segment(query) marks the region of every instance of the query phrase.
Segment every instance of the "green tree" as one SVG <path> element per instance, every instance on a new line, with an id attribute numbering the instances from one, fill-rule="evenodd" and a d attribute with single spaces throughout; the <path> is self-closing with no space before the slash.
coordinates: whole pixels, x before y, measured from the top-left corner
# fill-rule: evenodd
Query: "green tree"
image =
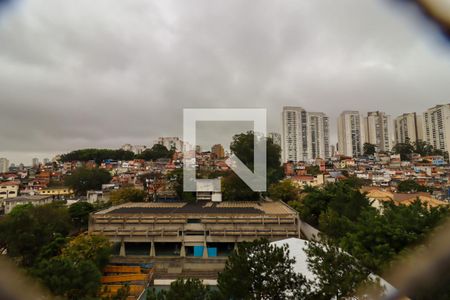
<path id="1" fill-rule="evenodd" d="M 413 143 L 414 151 L 416 153 L 421 155 L 422 156 L 428 156 L 433 154 L 434 152 L 434 147 L 430 144 L 425 141 L 419 140 Z"/>
<path id="2" fill-rule="evenodd" d="M 365 156 L 371 156 L 375 154 L 376 152 L 376 145 L 368 143 L 364 143 L 363 148 L 363 152 Z"/>
<path id="3" fill-rule="evenodd" d="M 159 144 L 155 144 L 151 149 L 144 150 L 140 155 L 136 156 L 140 159 L 143 159 L 147 161 L 153 161 L 162 158 L 172 158 L 173 155 L 175 151 L 174 149 L 168 149 L 163 145 Z"/>
<path id="4" fill-rule="evenodd" d="M 424 241 L 426 236 L 435 228 L 443 222 L 449 215 L 448 207 L 429 207 L 419 201 L 416 201 L 410 205 L 396 205 L 390 202 L 385 203 L 381 214 L 378 210 L 372 209 L 365 209 L 361 214 L 357 221 L 353 224 L 352 230 L 346 233 L 340 240 L 340 246 L 358 259 L 366 267 L 378 273 L 384 271 L 395 257 L 399 255 L 409 247 L 415 246 Z"/>
<path id="5" fill-rule="evenodd" d="M 400 154 L 400 157 L 402 161 L 407 161 L 411 160 L 411 156 L 414 152 L 414 146 L 408 141 L 405 143 L 400 143 L 396 144 L 393 148 L 393 150 L 396 154 Z"/>
<path id="6" fill-rule="evenodd" d="M 100 190 L 102 185 L 110 182 L 112 178 L 110 173 L 106 170 L 97 168 L 89 169 L 83 167 L 77 169 L 70 175 L 65 178 L 65 184 L 70 187 L 74 190 L 76 194 L 81 195 L 85 195 L 88 190 Z"/>
<path id="7" fill-rule="evenodd" d="M 359 178 L 355 176 L 349 176 L 349 177 L 341 181 L 341 183 L 346 185 L 351 188 L 356 189 L 360 189 L 361 187 L 371 185 L 371 180 L 369 179 L 365 179 Z"/>
<path id="8" fill-rule="evenodd" d="M 272 199 L 279 200 L 286 202 L 298 200 L 299 198 L 300 193 L 300 189 L 292 182 L 292 180 L 287 179 L 281 181 L 277 183 L 272 184 L 269 188 L 269 195 Z"/>
<path id="9" fill-rule="evenodd" d="M 312 165 L 314 166 L 309 166 L 306 168 L 307 172 L 307 174 L 314 176 L 316 176 L 320 174 L 321 174 L 320 167 L 316 165 Z"/>
<path id="10" fill-rule="evenodd" d="M 86 149 L 76 150 L 61 156 L 61 161 L 63 162 L 82 161 L 80 162 L 95 161 L 98 165 L 105 160 L 109 159 L 116 160 L 124 160 L 126 161 L 134 159 L 134 153 L 130 151 L 126 151 L 121 149 L 117 150 L 107 149 L 95 149 L 89 148 L 91 149 Z"/>
<path id="11" fill-rule="evenodd" d="M 181 278 L 171 283 L 169 290 L 158 293 L 150 293 L 147 299 L 150 300 L 156 299 L 167 300 L 177 300 L 181 299 L 186 300 L 203 300 L 212 299 L 211 297 L 209 288 L 204 285 L 201 280 L 192 278 L 185 279 Z"/>
<path id="12" fill-rule="evenodd" d="M 229 201 L 252 201 L 260 199 L 260 194 L 257 192 L 255 192 L 251 189 L 248 186 L 242 179 L 233 172 L 227 176 L 222 179 L 222 195 L 224 200 Z"/>
<path id="13" fill-rule="evenodd" d="M 69 258 L 58 256 L 50 259 L 41 261 L 33 271 L 32 274 L 38 278 L 55 296 L 62 296 L 70 300 L 93 299 L 99 290 L 101 273 L 92 261 L 87 260 L 75 261 Z"/>
<path id="14" fill-rule="evenodd" d="M 88 202 L 80 201 L 69 206 L 68 211 L 73 223 L 76 228 L 80 229 L 87 228 L 89 219 L 89 214 L 95 210 L 94 206 Z"/>
<path id="15" fill-rule="evenodd" d="M 283 171 L 281 165 L 281 149 L 279 145 L 274 144 L 272 139 L 268 138 L 267 139 L 257 136 L 255 142 L 255 135 L 253 131 L 248 131 L 248 132 L 235 135 L 229 149 L 251 170 L 254 171 L 254 143 L 266 143 L 266 148 L 267 180 L 267 184 L 269 185 L 280 180 L 283 176 Z"/>
<path id="16" fill-rule="evenodd" d="M 348 299 L 356 295 L 361 287 L 376 286 L 371 290 L 381 292 L 381 287 L 376 285 L 376 282 L 369 277 L 370 271 L 364 267 L 353 257 L 343 251 L 329 239 L 322 236 L 320 242 L 316 241 L 310 241 L 304 250 L 307 256 L 308 269 L 314 274 L 315 278 L 312 282 L 312 291 L 310 296 L 313 299 Z"/>
<path id="17" fill-rule="evenodd" d="M 71 229 L 71 220 L 66 208 L 60 205 L 52 204 L 37 206 L 27 205 L 15 207 L 10 214 L 4 217 L 0 222 L 0 242 L 7 251 L 8 256 L 16 258 L 20 261 L 23 266 L 28 267 L 33 265 L 42 248 L 50 243 L 56 238 L 61 236 L 65 237 Z"/>
<path id="18" fill-rule="evenodd" d="M 60 234 L 55 234 L 55 238 L 49 243 L 42 247 L 36 260 L 38 262 L 45 260 L 47 260 L 57 256 L 61 255 L 62 251 L 63 248 L 66 247 L 67 243 L 68 243 L 69 239 L 68 237 L 64 237 Z"/>
<path id="19" fill-rule="evenodd" d="M 289 258 L 289 251 L 287 245 L 279 247 L 270 244 L 265 240 L 258 240 L 250 243 L 243 243 L 238 246 L 238 250 L 234 252 L 229 258 L 223 271 L 219 274 L 218 281 L 218 286 L 225 299 L 301 299 L 307 292 L 306 279 L 294 271 L 293 266 L 296 260 Z"/>
<path id="20" fill-rule="evenodd" d="M 397 188 L 398 192 L 403 193 L 408 193 L 413 192 L 411 193 L 420 192 L 428 192 L 429 190 L 428 188 L 424 186 L 417 183 L 416 181 L 412 180 L 404 180 L 406 181 L 402 181 L 399 183 Z"/>
<path id="21" fill-rule="evenodd" d="M 314 226 L 319 226 L 319 218 L 322 213 L 326 212 L 329 208 L 334 210 L 337 213 L 348 218 L 349 220 L 354 221 L 360 214 L 363 209 L 370 206 L 369 200 L 358 189 L 353 186 L 354 182 L 348 182 L 345 181 L 332 184 L 328 184 L 321 189 L 317 188 L 311 189 L 309 193 L 300 200 L 296 202 L 291 202 L 290 204 L 299 211 L 301 219 Z"/>
<path id="22" fill-rule="evenodd" d="M 281 148 L 277 145 L 273 143 L 272 139 L 266 139 L 255 135 L 252 131 L 248 131 L 248 132 L 235 135 L 230 146 L 231 151 L 251 170 L 254 171 L 254 143 L 266 143 L 266 159 L 267 175 L 266 180 L 267 186 L 280 180 L 283 176 L 283 171 L 281 165 Z M 229 175 L 225 176 L 222 181 L 223 191 L 223 199 L 233 201 L 240 200 L 259 200 L 259 193 L 255 192 L 242 181 L 234 172 L 230 172 Z"/>
<path id="23" fill-rule="evenodd" d="M 75 262 L 79 262 L 88 260 L 93 262 L 99 269 L 103 269 L 109 261 L 109 257 L 112 251 L 111 244 L 107 238 L 101 236 L 97 236 L 84 234 L 78 236 L 69 242 L 69 243 L 62 251 L 61 256 L 69 259 Z"/>
<path id="24" fill-rule="evenodd" d="M 113 191 L 110 194 L 110 200 L 114 206 L 115 205 L 116 205 L 129 202 L 144 202 L 146 199 L 147 195 L 145 191 L 134 188 L 121 188 L 121 189 Z"/>
<path id="25" fill-rule="evenodd" d="M 330 208 L 320 214 L 319 219 L 318 229 L 322 232 L 326 233 L 328 237 L 335 239 L 339 239 L 346 235 L 346 234 L 352 230 L 354 223 L 350 219 L 345 216 L 341 215 L 334 210 Z"/>

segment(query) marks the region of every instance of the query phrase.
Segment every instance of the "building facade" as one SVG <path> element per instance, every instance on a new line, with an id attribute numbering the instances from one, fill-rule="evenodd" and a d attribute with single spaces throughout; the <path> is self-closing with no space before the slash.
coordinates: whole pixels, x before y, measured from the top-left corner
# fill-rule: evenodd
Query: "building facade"
<path id="1" fill-rule="evenodd" d="M 106 236 L 111 242 L 120 244 L 120 255 L 124 256 L 137 244 L 145 244 L 147 256 L 196 256 L 195 251 L 200 248 L 204 251 L 199 255 L 205 258 L 219 255 L 227 249 L 233 249 L 238 243 L 252 241 L 262 237 L 274 241 L 290 237 L 300 237 L 301 222 L 296 211 L 282 202 L 257 201 L 247 202 L 224 202 L 216 203 L 209 201 L 199 201 L 195 203 L 184 203 L 178 202 L 172 203 L 162 202 L 140 203 L 129 203 L 117 206 L 91 214 L 89 225 L 89 234 Z M 218 251 L 212 255 L 208 250 L 212 248 Z"/>
<path id="2" fill-rule="evenodd" d="M 284 107 L 282 114 L 283 129 L 282 144 L 283 161 L 294 161 L 292 162 L 304 161 L 319 158 L 326 158 L 330 156 L 329 143 L 329 119 L 324 113 L 312 112 L 306 112 L 302 107 Z"/>
<path id="3" fill-rule="evenodd" d="M 4 173 L 8 172 L 9 168 L 9 160 L 6 158 L 0 158 L 0 173 Z"/>
<path id="4" fill-rule="evenodd" d="M 2 200 L 10 198 L 14 198 L 18 196 L 19 187 L 19 183 L 17 182 L 12 181 L 10 182 L 1 182 L 0 185 L 0 200 Z"/>
<path id="5" fill-rule="evenodd" d="M 225 157 L 225 154 L 223 146 L 220 144 L 214 144 L 211 149 L 211 153 L 214 154 L 215 158 L 221 158 Z"/>
<path id="6" fill-rule="evenodd" d="M 71 188 L 67 187 L 48 187 L 50 188 L 46 188 L 36 191 L 37 196 L 38 195 L 43 195 L 60 196 L 64 197 L 69 196 L 74 194 L 74 192 Z"/>
<path id="7" fill-rule="evenodd" d="M 442 105 L 438 105 L 427 110 L 423 115 L 424 140 L 432 145 L 436 149 L 448 152 L 450 151 L 450 104 L 446 104 Z"/>
<path id="8" fill-rule="evenodd" d="M 362 126 L 361 117 L 358 111 L 345 111 L 340 114 L 338 121 L 338 152 L 342 155 L 351 157 L 355 157 L 359 156 L 363 154 L 363 147 L 364 135 Z"/>
<path id="9" fill-rule="evenodd" d="M 364 119 L 364 136 L 365 138 L 364 142 L 372 144 L 376 146 L 378 151 L 391 151 L 394 145 L 394 137 L 392 121 L 391 116 L 387 115 L 384 112 L 376 111 L 374 112 L 369 112 L 367 116 Z"/>
<path id="10" fill-rule="evenodd" d="M 35 196 L 21 196 L 4 200 L 4 206 L 5 214 L 9 214 L 17 205 L 21 205 L 30 204 L 34 206 L 36 206 L 48 204 L 53 202 L 53 196 L 49 196 L 37 195 Z"/>
<path id="11" fill-rule="evenodd" d="M 308 159 L 325 158 L 330 157 L 329 132 L 329 118 L 324 113 L 314 112 L 307 112 L 308 128 Z"/>
<path id="12" fill-rule="evenodd" d="M 414 112 L 412 113 L 406 113 L 399 116 L 394 120 L 395 140 L 396 144 L 401 143 L 405 143 L 408 141 L 414 143 L 419 140 L 423 140 L 423 133 L 422 116 L 418 115 Z"/>

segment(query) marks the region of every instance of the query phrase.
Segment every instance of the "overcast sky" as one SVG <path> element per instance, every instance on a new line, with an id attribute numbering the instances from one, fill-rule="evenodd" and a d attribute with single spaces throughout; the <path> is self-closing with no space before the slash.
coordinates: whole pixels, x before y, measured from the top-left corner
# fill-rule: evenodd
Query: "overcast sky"
<path id="1" fill-rule="evenodd" d="M 330 135 L 336 140 L 336 116 L 343 110 L 384 111 L 392 115 L 413 111 L 421 112 L 437 103 L 450 103 L 450 49 L 437 29 L 423 20 L 415 7 L 403 1 L 383 0 L 285 0 L 279 1 L 235 0 L 182 0 L 176 1 L 120 0 L 20 0 L 0 9 L 0 157 L 8 157 L 12 162 L 30 164 L 32 157 L 50 157 L 57 153 L 88 147 L 119 147 L 124 143 L 149 144 L 158 136 L 182 135 L 182 108 L 251 107 L 268 108 L 269 131 L 280 131 L 282 105 L 301 106 L 310 111 L 321 111 L 329 114 L 332 126 Z"/>

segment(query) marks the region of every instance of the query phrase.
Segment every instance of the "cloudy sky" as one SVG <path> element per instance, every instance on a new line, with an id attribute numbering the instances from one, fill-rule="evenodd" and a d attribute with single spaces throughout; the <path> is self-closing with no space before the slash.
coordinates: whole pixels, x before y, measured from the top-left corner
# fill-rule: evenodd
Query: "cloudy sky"
<path id="1" fill-rule="evenodd" d="M 57 153 L 85 147 L 120 147 L 123 143 L 150 144 L 157 136 L 182 135 L 182 108 L 251 107 L 268 108 L 269 131 L 280 131 L 281 111 L 283 105 L 301 106 L 310 111 L 321 111 L 329 114 L 333 126 L 337 116 L 342 110 L 381 110 L 394 115 L 411 111 L 421 112 L 437 103 L 450 103 L 450 48 L 436 28 L 427 23 L 409 1 L 379 0 L 260 0 L 166 0 L 162 1 L 140 0 L 82 0 L 72 1 L 50 0 L 14 0 L 0 8 L 0 157 L 7 157 L 13 162 L 31 163 L 31 157 L 50 157 Z M 336 134 L 334 125 L 331 134 L 335 140 Z"/>

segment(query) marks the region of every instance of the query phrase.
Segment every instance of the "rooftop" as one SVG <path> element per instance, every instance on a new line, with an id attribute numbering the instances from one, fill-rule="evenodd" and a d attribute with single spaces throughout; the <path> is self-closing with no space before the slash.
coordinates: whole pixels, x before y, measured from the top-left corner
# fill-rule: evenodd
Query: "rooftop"
<path id="1" fill-rule="evenodd" d="M 52 198 L 52 196 L 50 196 L 44 195 L 46 196 L 38 195 L 34 195 L 32 196 L 22 196 L 11 198 L 6 199 L 3 201 L 8 202 L 29 202 L 45 200 L 45 199 Z"/>
<path id="2" fill-rule="evenodd" d="M 223 202 L 217 203 L 205 201 L 200 201 L 195 203 L 188 203 L 176 202 L 172 203 L 160 202 L 134 203 L 128 203 L 116 206 L 110 208 L 96 213 L 97 214 L 242 214 L 265 215 L 291 215 L 297 212 L 282 202 L 270 201 L 256 201 L 252 202 L 248 201 L 236 202 Z"/>
<path id="3" fill-rule="evenodd" d="M 0 186 L 19 186 L 20 184 L 19 182 L 13 181 L 8 181 L 6 182 L 0 182 Z"/>

